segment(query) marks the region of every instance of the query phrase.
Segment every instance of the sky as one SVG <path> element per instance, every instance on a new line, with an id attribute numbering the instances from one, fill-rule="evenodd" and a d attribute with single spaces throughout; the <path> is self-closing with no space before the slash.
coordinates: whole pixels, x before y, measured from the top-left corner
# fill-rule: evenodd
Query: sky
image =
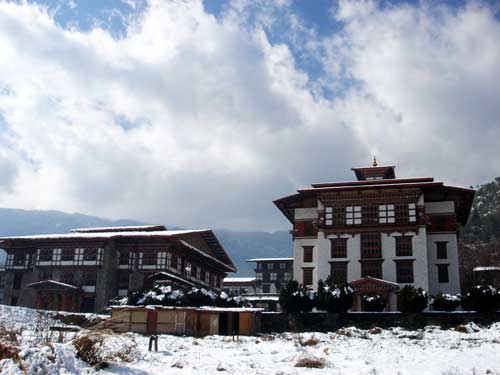
<path id="1" fill-rule="evenodd" d="M 353 180 L 352 167 L 368 166 L 375 154 L 380 164 L 396 165 L 397 177 L 428 176 L 459 186 L 475 186 L 500 176 L 500 6 L 494 1 L 398 1 L 256 0 L 81 0 L 0 1 L 0 206 L 29 209 L 53 209 L 191 228 L 202 227 L 270 231 L 289 228 L 289 223 L 271 202 L 313 182 Z"/>

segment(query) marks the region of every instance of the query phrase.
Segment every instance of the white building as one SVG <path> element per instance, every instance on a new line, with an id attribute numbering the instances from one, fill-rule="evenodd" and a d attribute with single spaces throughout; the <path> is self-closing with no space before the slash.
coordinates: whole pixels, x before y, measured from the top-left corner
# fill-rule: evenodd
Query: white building
<path id="1" fill-rule="evenodd" d="M 329 276 L 337 283 L 350 283 L 358 293 L 354 309 L 361 309 L 359 295 L 377 293 L 384 294 L 389 302 L 387 310 L 396 310 L 395 290 L 400 286 L 407 284 L 422 288 L 432 294 L 439 292 L 448 293 L 460 293 L 457 239 L 462 226 L 466 224 L 475 190 L 449 186 L 430 178 L 396 178 L 393 166 L 378 166 L 374 160 L 374 166 L 365 168 L 353 168 L 358 181 L 311 184 L 311 188 L 301 189 L 295 194 L 279 199 L 274 202 L 293 225 L 294 278 L 304 285 L 316 288 L 319 280 L 326 280 Z"/>

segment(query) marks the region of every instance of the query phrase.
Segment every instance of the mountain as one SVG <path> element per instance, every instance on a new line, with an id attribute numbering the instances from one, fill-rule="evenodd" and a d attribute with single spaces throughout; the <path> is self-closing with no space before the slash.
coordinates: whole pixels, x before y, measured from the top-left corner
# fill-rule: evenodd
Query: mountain
<path id="1" fill-rule="evenodd" d="M 75 213 L 71 214 L 58 211 L 25 210 L 6 208 L 0 208 L 0 236 L 30 235 L 34 234 L 67 233 L 72 229 L 83 227 L 118 226 L 131 225 L 143 225 L 144 223 L 133 220 L 114 220 Z M 253 275 L 253 264 L 245 262 L 246 259 L 258 257 L 291 257 L 291 235 L 285 231 L 271 233 L 263 232 L 242 232 L 221 229 L 215 231 L 222 244 L 229 254 L 238 269 L 237 276 L 248 276 Z M 0 267 L 4 264 L 6 253 L 0 250 Z"/>

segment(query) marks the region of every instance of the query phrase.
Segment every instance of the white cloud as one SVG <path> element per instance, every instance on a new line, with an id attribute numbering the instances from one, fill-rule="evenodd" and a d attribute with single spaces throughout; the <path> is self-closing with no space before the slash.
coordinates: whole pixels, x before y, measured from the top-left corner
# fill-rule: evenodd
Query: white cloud
<path id="1" fill-rule="evenodd" d="M 293 14 L 292 2 L 267 3 L 275 10 L 251 25 L 245 21 L 248 2 L 238 1 L 219 20 L 205 12 L 200 1 L 152 1 L 144 13 L 129 25 L 126 36 L 118 40 L 99 27 L 87 33 L 62 29 L 44 9 L 34 5 L 0 2 L 0 112 L 8 128 L 0 139 L 0 166 L 6 171 L 0 182 L 0 205 L 13 207 L 68 210 L 117 217 L 127 217 L 182 226 L 205 226 L 272 230 L 286 222 L 270 201 L 312 181 L 349 178 L 349 167 L 368 161 L 371 152 L 401 167 L 400 174 L 430 174 L 468 184 L 491 178 L 498 173 L 499 155 L 495 145 L 499 130 L 498 109 L 500 36 L 498 23 L 487 8 L 472 5 L 456 12 L 444 8 L 437 14 L 426 8 L 393 7 L 382 10 L 370 3 L 341 2 L 337 15 L 346 24 L 343 32 L 321 40 Z M 281 11 L 293 22 L 289 43 L 308 43 L 328 73 L 319 80 L 337 89 L 347 77 L 359 83 L 334 100 L 311 94 L 318 83 L 297 67 L 289 44 L 271 44 L 269 35 Z M 481 126 L 477 132 L 470 124 Z"/>

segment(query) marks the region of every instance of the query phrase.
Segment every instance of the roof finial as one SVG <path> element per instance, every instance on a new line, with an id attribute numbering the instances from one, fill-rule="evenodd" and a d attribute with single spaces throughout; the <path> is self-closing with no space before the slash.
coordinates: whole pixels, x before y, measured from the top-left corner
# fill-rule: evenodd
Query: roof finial
<path id="1" fill-rule="evenodd" d="M 373 164 L 372 165 L 373 167 L 377 167 L 378 165 L 376 158 L 376 156 L 374 156 L 373 159 Z"/>

